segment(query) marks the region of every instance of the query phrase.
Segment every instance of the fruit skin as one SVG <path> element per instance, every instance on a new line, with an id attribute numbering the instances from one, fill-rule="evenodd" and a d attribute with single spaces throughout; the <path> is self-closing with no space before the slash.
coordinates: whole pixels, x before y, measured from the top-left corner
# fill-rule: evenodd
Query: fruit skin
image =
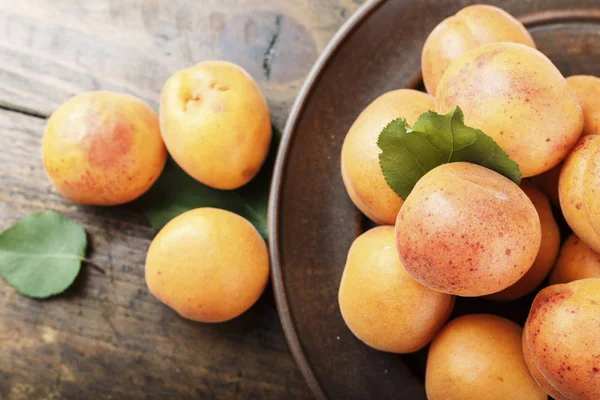
<path id="1" fill-rule="evenodd" d="M 538 371 L 538 376 L 544 379 L 543 387 L 551 386 L 563 398 L 573 400 L 595 400 L 600 398 L 600 334 L 599 336 L 600 318 L 598 311 L 600 304 L 600 279 L 584 279 L 565 284 L 549 286 L 538 293 L 532 305 L 525 327 L 523 345 L 530 353 L 530 364 L 534 364 Z"/>
<path id="2" fill-rule="evenodd" d="M 163 88 L 160 105 L 160 125 L 163 138 L 170 154 L 180 167 L 191 176 L 202 183 L 217 189 L 227 190 L 239 188 L 247 183 L 257 174 L 267 155 L 272 137 L 272 130 L 268 106 L 257 84 L 247 72 L 237 65 L 223 61 L 205 61 L 194 66 L 177 72 L 168 79 Z"/>
<path id="3" fill-rule="evenodd" d="M 150 188 L 160 175 L 165 164 L 167 152 L 160 135 L 158 118 L 154 111 L 140 99 L 126 94 L 101 91 L 93 91 L 76 95 L 61 105 L 49 118 L 45 129 L 42 146 L 42 157 L 45 170 L 57 190 L 64 196 L 74 202 L 91 205 L 108 206 L 126 203 L 137 198 Z"/>
<path id="4" fill-rule="evenodd" d="M 523 180 L 520 187 L 532 202 L 535 207 L 540 219 L 541 235 L 541 242 L 540 249 L 533 264 L 527 273 L 518 281 L 514 284 L 500 292 L 489 295 L 488 298 L 493 300 L 504 301 L 513 300 L 524 296 L 530 293 L 539 286 L 549 273 L 555 263 L 560 247 L 560 230 L 554 218 L 550 204 L 546 196 L 529 181 Z"/>
<path id="5" fill-rule="evenodd" d="M 595 134 L 600 134 L 600 78 L 587 75 L 576 75 L 565 78 L 569 88 L 578 100 L 582 108 L 584 122 L 582 135 Z M 535 183 L 549 198 L 553 205 L 560 206 L 558 190 L 558 184 L 562 163 L 540 175 L 533 177 Z"/>
<path id="6" fill-rule="evenodd" d="M 455 15 L 447 18 L 436 26 L 429 35 L 423 47 L 421 62 L 424 82 L 428 92 L 435 96 L 438 84 L 444 72 L 453 61 L 469 51 L 485 44 L 496 42 L 515 42 L 535 48 L 535 44 L 531 36 L 524 26 L 512 16 L 502 9 L 488 5 L 472 5 L 462 9 Z"/>
<path id="7" fill-rule="evenodd" d="M 401 262 L 411 276 L 431 289 L 461 296 L 482 296 L 500 291 L 516 282 L 528 271 L 537 256 L 541 240 L 540 220 L 534 206 L 522 190 L 514 183 L 498 173 L 474 164 L 458 162 L 442 165 L 430 171 L 419 180 L 403 205 L 396 222 L 397 251 Z"/>
<path id="8" fill-rule="evenodd" d="M 509 320 L 489 314 L 473 314 L 457 318 L 448 323 L 434 340 L 430 347 L 427 362 L 425 382 L 428 400 L 444 400 L 448 399 L 459 400 L 501 400 L 508 399 L 531 400 L 547 400 L 546 394 L 536 383 L 529 373 L 523 356 L 521 344 L 521 327 Z"/>
<path id="9" fill-rule="evenodd" d="M 405 271 L 396 254 L 394 228 L 390 226 L 380 226 L 363 233 L 353 243 L 349 251 L 338 294 L 339 305 L 343 317 L 350 330 L 362 341 L 375 349 L 396 353 L 407 353 L 417 351 L 429 343 L 447 320 L 453 308 L 455 297 L 428 289 L 416 281 Z"/>
<path id="10" fill-rule="evenodd" d="M 535 184 L 548 198 L 552 204 L 556 206 L 560 206 L 560 203 L 558 189 L 558 185 L 560 174 L 562 167 L 562 163 L 561 163 L 549 170 L 539 175 L 535 176 L 531 178 Z"/>
<path id="11" fill-rule="evenodd" d="M 269 261 L 267 247 L 257 230 L 247 220 L 229 211 L 212 208 L 200 208 L 183 213 L 170 221 L 153 240 L 148 251 L 145 268 L 145 279 L 150 292 L 157 298 L 187 319 L 202 322 L 223 322 L 238 316 L 250 308 L 259 298 L 267 284 L 269 273 Z"/>
<path id="12" fill-rule="evenodd" d="M 464 55 L 451 64 L 444 74 L 437 89 L 436 102 L 437 111 L 444 114 L 459 106 L 464 114 L 466 124 L 480 129 L 496 141 L 520 167 L 523 177 L 538 175 L 552 168 L 563 160 L 577 141 L 583 129 L 583 117 L 580 105 L 569 89 L 563 76 L 547 57 L 535 49 L 517 43 L 493 43 L 476 48 Z"/>
<path id="13" fill-rule="evenodd" d="M 583 135 L 594 134 L 600 134 L 600 78 L 588 75 L 576 75 L 565 78 L 570 89 L 578 100 L 582 108 L 584 120 Z"/>
<path id="14" fill-rule="evenodd" d="M 577 280 L 589 278 L 600 278 L 600 254 L 592 249 L 584 243 L 573 233 L 565 242 L 562 247 L 555 267 L 550 276 L 549 282 L 551 285 L 571 282 Z"/>
<path id="15" fill-rule="evenodd" d="M 525 339 L 528 335 L 527 330 L 527 326 L 525 326 L 523 330 L 522 341 L 523 353 L 525 361 L 530 373 L 538 385 L 555 400 L 568 400 L 561 395 L 555 388 L 551 386 L 545 378 L 542 373 L 536 365 L 532 357 L 529 347 L 525 345 Z"/>
<path id="16" fill-rule="evenodd" d="M 559 180 L 559 193 L 561 209 L 568 224 L 581 240 L 596 251 L 600 253 L 600 135 L 587 135 L 582 138 L 563 164 Z"/>
<path id="17" fill-rule="evenodd" d="M 403 201 L 388 185 L 381 171 L 379 160 L 379 155 L 381 151 L 377 145 L 378 138 L 381 131 L 388 123 L 397 118 L 402 117 L 412 126 L 421 114 L 434 109 L 434 98 L 424 93 L 408 89 L 400 89 L 383 94 L 376 99 L 363 110 L 351 127 L 346 136 L 343 145 L 341 155 L 341 171 L 343 180 L 349 196 L 356 206 L 362 212 L 370 219 L 379 224 L 393 225 Z"/>

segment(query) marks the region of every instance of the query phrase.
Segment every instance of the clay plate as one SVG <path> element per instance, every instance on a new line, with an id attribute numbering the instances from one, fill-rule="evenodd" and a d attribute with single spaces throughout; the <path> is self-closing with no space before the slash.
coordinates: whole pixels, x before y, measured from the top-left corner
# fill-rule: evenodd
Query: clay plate
<path id="1" fill-rule="evenodd" d="M 318 399 L 425 399 L 423 382 L 427 349 L 414 354 L 402 356 L 382 353 L 369 348 L 354 337 L 344 324 L 337 303 L 338 288 L 349 245 L 368 225 L 352 204 L 345 191 L 340 174 L 339 157 L 344 136 L 354 119 L 365 106 L 383 92 L 403 87 L 420 88 L 420 53 L 428 32 L 444 18 L 473 2 L 450 0 L 374 0 L 366 3 L 337 33 L 311 71 L 296 101 L 286 126 L 273 180 L 269 214 L 270 242 L 274 288 L 280 316 L 292 352 L 311 389 Z M 489 2 L 505 9 L 522 20 L 530 30 L 539 49 L 553 61 L 565 76 L 576 74 L 600 75 L 600 7 L 597 0 L 498 0 Z M 499 304 L 477 299 L 458 299 L 454 315 L 476 312 L 491 312 L 508 317 L 522 324 L 527 315 L 532 296 L 517 301 Z"/>

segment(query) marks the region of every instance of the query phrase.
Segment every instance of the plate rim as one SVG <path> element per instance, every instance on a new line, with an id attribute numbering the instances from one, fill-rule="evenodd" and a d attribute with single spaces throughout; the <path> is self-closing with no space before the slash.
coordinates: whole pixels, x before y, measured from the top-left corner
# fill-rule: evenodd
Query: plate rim
<path id="1" fill-rule="evenodd" d="M 304 108 L 310 95 L 322 73 L 341 46 L 357 28 L 388 0 L 367 0 L 349 18 L 338 30 L 323 50 L 315 62 L 302 85 L 288 116 L 278 149 L 269 195 L 268 212 L 268 239 L 271 267 L 271 274 L 277 311 L 283 328 L 285 337 L 295 362 L 316 399 L 323 400 L 328 399 L 312 369 L 300 342 L 289 307 L 283 279 L 278 242 L 279 233 L 278 220 L 283 173 L 285 169 L 285 162 L 289 153 L 298 119 Z M 529 29 L 550 22 L 558 23 L 563 22 L 600 22 L 600 8 L 574 8 L 537 11 L 521 15 L 517 18 Z M 419 72 L 411 82 L 422 77 Z"/>
<path id="2" fill-rule="evenodd" d="M 340 47 L 353 32 L 374 12 L 389 0 L 366 0 L 349 18 L 338 30 L 320 54 L 305 80 L 294 102 L 286 122 L 276 158 L 269 196 L 268 213 L 268 238 L 271 263 L 271 273 L 276 306 L 288 345 L 296 364 L 300 370 L 313 394 L 318 400 L 326 400 L 327 398 L 307 359 L 297 334 L 289 308 L 283 280 L 278 244 L 279 240 L 278 218 L 283 172 L 297 122 L 314 87 L 314 83 L 320 78 L 321 74 Z"/>

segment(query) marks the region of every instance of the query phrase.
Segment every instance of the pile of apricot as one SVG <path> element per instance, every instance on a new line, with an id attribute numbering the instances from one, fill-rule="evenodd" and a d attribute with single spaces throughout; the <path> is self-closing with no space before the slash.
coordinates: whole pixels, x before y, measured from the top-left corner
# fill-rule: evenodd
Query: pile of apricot
<path id="1" fill-rule="evenodd" d="M 48 121 L 43 140 L 43 161 L 46 172 L 58 191 L 71 200 L 83 204 L 105 206 L 124 204 L 136 199 L 146 192 L 159 177 L 165 165 L 168 153 L 181 168 L 198 181 L 215 189 L 232 190 L 247 184 L 259 171 L 267 155 L 272 135 L 269 110 L 259 87 L 249 74 L 237 65 L 221 61 L 207 61 L 174 74 L 163 87 L 159 116 L 140 99 L 126 94 L 97 91 L 80 94 L 67 101 L 54 112 Z M 221 209 L 201 208 L 183 213 L 169 222 L 154 239 L 148 251 L 145 272 L 147 286 L 152 294 L 186 318 L 203 322 L 220 322 L 229 320 L 243 313 L 257 301 L 267 284 L 269 273 L 268 251 L 265 242 L 253 225 L 239 215 Z"/>
<path id="2" fill-rule="evenodd" d="M 378 350 L 404 354 L 424 348 L 430 343 L 425 382 L 428 399 L 546 399 L 548 394 L 559 400 L 600 399 L 600 78 L 577 75 L 566 79 L 550 60 L 539 51 L 523 24 L 504 11 L 488 5 L 472 5 L 441 22 L 428 36 L 422 52 L 422 77 L 428 93 L 402 89 L 383 94 L 364 109 L 347 133 L 341 153 L 341 172 L 348 194 L 358 209 L 379 226 L 360 235 L 350 247 L 339 290 L 339 308 L 348 327 L 361 341 Z M 467 124 L 488 134 L 518 165 L 524 179 L 520 186 L 496 172 L 474 164 L 460 162 L 444 164 L 425 173 L 404 201 L 388 186 L 379 164 L 378 134 L 393 119 L 404 117 L 411 126 L 423 112 L 433 111 L 444 114 L 459 106 Z M 518 299 L 545 286 L 534 299 L 524 328 L 511 321 L 491 314 L 466 315 L 449 321 L 455 297 L 484 297 L 492 302 Z M 556 218 L 560 212 L 574 233 L 562 244 Z"/>

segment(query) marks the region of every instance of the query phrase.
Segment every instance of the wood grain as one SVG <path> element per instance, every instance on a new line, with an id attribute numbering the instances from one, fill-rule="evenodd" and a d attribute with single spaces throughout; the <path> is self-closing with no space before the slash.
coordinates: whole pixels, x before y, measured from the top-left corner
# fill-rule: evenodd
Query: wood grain
<path id="1" fill-rule="evenodd" d="M 154 234 L 134 204 L 111 208 L 74 206 L 55 192 L 46 177 L 40 160 L 40 145 L 46 117 L 68 97 L 85 90 L 114 90 L 135 94 L 157 108 L 161 86 L 171 73 L 205 59 L 218 58 L 238 62 L 255 76 L 266 95 L 277 127 L 282 128 L 293 100 L 312 63 L 342 22 L 358 7 L 363 0 L 287 0 L 208 0 L 198 1 L 126 0 L 37 0 L 15 1 L 3 0 L 0 4 L 0 115 L 0 231 L 27 214 L 44 209 L 59 211 L 83 224 L 89 234 L 91 260 L 106 270 L 104 275 L 86 266 L 71 289 L 51 300 L 38 301 L 22 297 L 0 279 L 0 399 L 253 399 L 310 398 L 310 394 L 290 355 L 278 319 L 270 286 L 257 305 L 233 322 L 213 325 L 185 321 L 148 294 L 143 278 L 144 255 Z"/>
<path id="2" fill-rule="evenodd" d="M 0 42 L 0 104 L 46 117 L 66 99 L 82 90 L 99 89 L 124 91 L 139 96 L 156 107 L 163 82 L 174 72 L 203 60 L 215 58 L 235 61 L 252 73 L 268 98 L 277 124 L 282 125 L 297 91 L 317 55 L 340 25 L 364 0 L 339 0 L 324 2 L 317 0 L 289 0 L 284 2 L 276 0 L 204 0 L 200 3 L 193 0 L 172 1 L 154 0 L 103 0 L 90 2 L 83 0 L 30 0 L 14 1 L 4 0 L 0 6 L 0 34 L 5 39 Z"/>

